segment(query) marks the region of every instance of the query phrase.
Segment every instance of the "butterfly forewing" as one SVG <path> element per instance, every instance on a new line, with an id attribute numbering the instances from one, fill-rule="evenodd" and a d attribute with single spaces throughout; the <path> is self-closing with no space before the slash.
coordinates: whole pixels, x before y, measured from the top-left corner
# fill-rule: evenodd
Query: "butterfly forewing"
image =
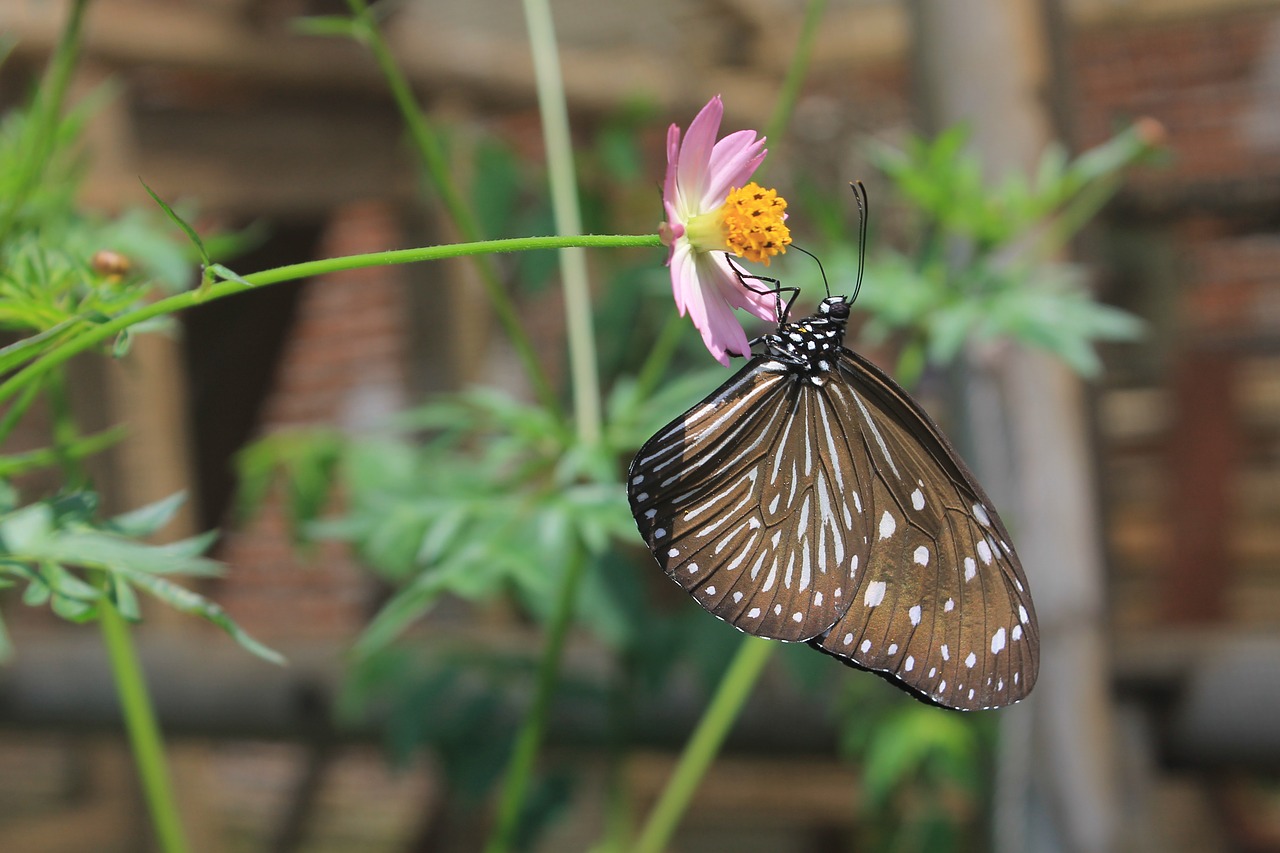
<path id="1" fill-rule="evenodd" d="M 845 523 L 834 508 L 842 500 L 802 415 L 811 402 L 777 363 L 759 357 L 703 402 L 664 428 L 639 451 L 629 473 L 629 496 L 640 531 L 663 569 L 708 611 L 753 635 L 793 641 L 810 640 L 828 629 L 840 615 L 850 588 L 848 538 L 853 516 Z"/>
<path id="2" fill-rule="evenodd" d="M 984 492 L 924 411 L 880 370 L 840 345 L 848 306 L 829 298 L 818 314 L 765 338 L 769 353 L 755 357 L 730 380 L 647 442 L 631 465 L 628 488 L 632 509 L 644 539 L 664 570 L 708 611 L 752 635 L 809 644 L 850 664 L 882 674 L 929 702 L 965 710 L 1006 705 L 1027 695 L 1037 676 L 1039 639 L 1026 579 L 1004 526 Z"/>

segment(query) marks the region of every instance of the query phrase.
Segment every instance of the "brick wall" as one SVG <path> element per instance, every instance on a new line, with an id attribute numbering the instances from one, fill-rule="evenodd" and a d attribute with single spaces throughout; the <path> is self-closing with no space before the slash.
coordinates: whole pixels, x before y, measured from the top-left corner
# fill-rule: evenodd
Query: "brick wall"
<path id="1" fill-rule="evenodd" d="M 378 267 L 336 273 L 313 282 L 302 296 L 295 324 L 277 369 L 274 385 L 259 431 L 261 435 L 282 429 L 311 426 L 338 426 L 353 433 L 373 427 L 402 406 L 406 372 L 407 296 L 399 267 Z M 369 575 L 361 570 L 341 546 L 329 544 L 301 553 L 291 546 L 281 494 L 271 494 L 262 512 L 245 527 L 228 531 L 219 555 L 231 568 L 228 577 L 218 582 L 210 592 L 244 628 L 264 639 L 351 638 L 368 619 L 374 587 Z M 335 211 L 318 254 L 326 257 L 382 250 L 401 244 L 395 214 L 382 203 L 354 203 Z"/>

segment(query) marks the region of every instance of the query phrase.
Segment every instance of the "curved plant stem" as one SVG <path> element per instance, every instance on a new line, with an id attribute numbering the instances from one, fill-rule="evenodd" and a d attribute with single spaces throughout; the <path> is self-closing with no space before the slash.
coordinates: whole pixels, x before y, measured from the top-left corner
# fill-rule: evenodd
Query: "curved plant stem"
<path id="1" fill-rule="evenodd" d="M 558 675 L 561 657 L 568 631 L 572 623 L 579 583 L 587 562 L 586 555 L 580 546 L 570 558 L 561 582 L 560 595 L 548 638 L 540 659 L 533 703 L 518 732 L 511 760 L 505 774 L 495 829 L 485 849 L 485 853 L 504 853 L 512 848 L 537 754 L 540 748 Z"/>
<path id="2" fill-rule="evenodd" d="M 655 235 L 587 235 L 568 237 L 539 237 L 486 241 L 354 255 L 284 266 L 243 276 L 243 281 L 225 281 L 212 285 L 205 291 L 189 291 L 159 300 L 90 328 L 59 344 L 0 384 L 0 404 L 6 401 L 51 369 L 64 363 L 74 356 L 108 340 L 127 328 L 156 317 L 171 314 L 189 307 L 257 287 L 369 266 L 400 264 L 488 253 L 561 248 L 568 246 L 599 247 L 660 246 L 659 237 Z"/>
<path id="3" fill-rule="evenodd" d="M 479 226 L 452 178 L 444 149 L 419 106 L 407 81 L 376 24 L 365 0 L 347 0 L 352 13 L 356 37 L 370 50 L 383 74 L 429 177 L 447 214 L 463 240 L 473 242 L 481 238 Z M 476 265 L 492 307 L 523 365 L 540 403 L 553 412 L 557 410 L 555 394 L 516 312 L 515 306 L 503 286 L 496 268 L 489 258 L 478 257 Z"/>
<path id="4" fill-rule="evenodd" d="M 135 648 L 126 622 L 105 594 L 100 604 L 100 625 L 118 692 L 121 707 L 144 794 L 156 834 L 159 848 L 164 853 L 186 853 L 188 848 L 181 821 L 173 796 L 162 740 Z"/>
<path id="5" fill-rule="evenodd" d="M 775 647 L 772 641 L 749 636 L 744 638 L 719 685 L 716 693 L 685 748 L 670 779 L 652 810 L 632 853 L 661 853 L 666 850 L 673 832 L 684 813 L 690 800 L 736 719 Z"/>
<path id="6" fill-rule="evenodd" d="M 514 751 L 503 781 L 495 828 L 485 853 L 506 853 L 515 841 L 535 761 L 545 734 L 548 712 L 556 687 L 565 638 L 573 619 L 577 594 L 587 557 L 581 546 L 562 577 L 556 613 L 539 665 L 539 677 L 532 706 L 521 725 Z M 557 232 L 567 236 L 582 231 L 563 83 L 560 73 L 552 15 L 546 0 L 523 0 L 534 64 Z M 596 353 L 585 260 L 581 249 L 561 249 L 560 256 L 569 339 L 569 350 L 576 430 L 583 444 L 598 444 L 603 429 Z"/>
<path id="7" fill-rule="evenodd" d="M 551 11 L 546 0 L 524 0 L 545 144 L 552 202 L 557 235 L 575 235 L 582 231 L 567 108 Z M 596 348 L 592 321 L 585 253 L 579 248 L 560 249 L 576 427 L 583 442 L 593 445 L 599 441 L 602 421 Z"/>

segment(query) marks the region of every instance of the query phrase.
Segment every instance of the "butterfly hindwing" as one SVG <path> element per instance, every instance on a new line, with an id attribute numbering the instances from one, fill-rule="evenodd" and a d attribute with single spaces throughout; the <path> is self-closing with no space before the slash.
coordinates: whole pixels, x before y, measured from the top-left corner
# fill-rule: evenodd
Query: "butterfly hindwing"
<path id="1" fill-rule="evenodd" d="M 846 382 L 833 384 L 843 421 L 861 421 L 862 450 L 874 468 L 870 486 L 872 555 L 855 598 L 841 620 L 812 645 L 858 666 L 886 675 L 930 701 L 950 707 L 972 709 L 1004 705 L 1023 698 L 1035 683 L 1038 667 L 1038 632 L 1024 574 L 1003 524 L 988 498 L 927 414 L 882 372 L 856 354 L 844 351 L 839 365 Z"/>

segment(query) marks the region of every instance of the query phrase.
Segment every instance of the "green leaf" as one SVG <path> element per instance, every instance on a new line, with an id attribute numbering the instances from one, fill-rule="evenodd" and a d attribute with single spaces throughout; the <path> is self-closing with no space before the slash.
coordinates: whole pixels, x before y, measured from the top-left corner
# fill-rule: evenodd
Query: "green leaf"
<path id="1" fill-rule="evenodd" d="M 28 336 L 14 343 L 0 349 L 0 374 L 8 373 L 23 364 L 36 358 L 60 343 L 74 331 L 74 327 L 82 322 L 77 318 L 69 318 L 52 327 L 33 335 Z"/>
<path id="2" fill-rule="evenodd" d="M 210 264 L 210 259 L 204 244 L 196 231 L 153 191 L 145 182 L 140 180 L 145 190 L 169 218 L 173 222 L 185 233 L 197 250 L 202 263 L 207 268 Z"/>
<path id="3" fill-rule="evenodd" d="M 220 280 L 227 281 L 233 281 L 241 284 L 247 288 L 254 288 L 254 284 L 223 265 L 218 263 L 209 264 L 209 270 L 217 276 Z"/>
<path id="4" fill-rule="evenodd" d="M 442 572 L 425 572 L 391 598 L 375 616 L 352 648 L 353 655 L 358 659 L 364 658 L 384 648 L 432 608 L 438 599 L 449 587 L 450 578 Z"/>
<path id="5" fill-rule="evenodd" d="M 181 612 L 201 617 L 222 629 L 240 645 L 253 654 L 269 662 L 283 666 L 286 662 L 282 655 L 254 639 L 234 622 L 219 605 L 190 590 L 159 577 L 141 572 L 126 571 L 127 576 L 136 585 L 153 596 Z"/>
<path id="6" fill-rule="evenodd" d="M 10 554 L 21 555 L 37 552 L 48 539 L 53 529 L 53 511 L 48 504 L 39 503 L 26 506 L 0 518 L 0 541 Z"/>
<path id="7" fill-rule="evenodd" d="M 112 574 L 110 578 L 111 585 L 110 590 L 111 600 L 124 619 L 135 623 L 141 621 L 141 611 L 137 597 L 131 585 L 122 577 L 118 574 Z"/>
<path id="8" fill-rule="evenodd" d="M 57 563 L 45 562 L 37 569 L 55 595 L 84 602 L 90 602 L 98 600 L 103 594 L 102 590 L 83 581 Z"/>
<path id="9" fill-rule="evenodd" d="M 92 530 L 74 530 L 59 533 L 23 553 L 32 557 L 61 563 L 116 571 L 129 570 L 151 574 L 184 574 L 200 576 L 214 576 L 222 574 L 224 566 L 216 561 L 190 554 L 190 539 L 168 546 L 154 546 L 106 533 Z"/>
<path id="10" fill-rule="evenodd" d="M 132 330 L 126 328 L 117 335 L 112 343 L 111 352 L 112 357 L 118 359 L 123 358 L 127 355 L 131 348 L 133 337 Z"/>
<path id="11" fill-rule="evenodd" d="M 170 522 L 186 501 L 186 492 L 177 492 L 172 495 L 142 507 L 112 518 L 109 523 L 109 528 L 123 536 L 142 538 L 153 535 Z"/>

